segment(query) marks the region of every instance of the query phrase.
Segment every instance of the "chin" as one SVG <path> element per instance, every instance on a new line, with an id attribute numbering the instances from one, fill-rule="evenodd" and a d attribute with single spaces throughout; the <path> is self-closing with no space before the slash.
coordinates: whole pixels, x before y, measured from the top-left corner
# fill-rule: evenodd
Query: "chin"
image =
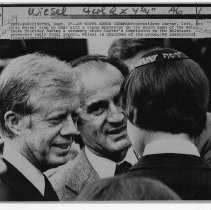
<path id="1" fill-rule="evenodd" d="M 126 139 L 123 140 L 116 143 L 116 145 L 118 150 L 124 150 L 128 149 L 131 145 L 131 143 Z"/>
<path id="2" fill-rule="evenodd" d="M 121 154 L 126 154 L 128 149 L 130 148 L 130 144 L 128 144 L 124 143 L 124 144 L 113 145 L 110 149 L 111 154 L 112 153 Z"/>

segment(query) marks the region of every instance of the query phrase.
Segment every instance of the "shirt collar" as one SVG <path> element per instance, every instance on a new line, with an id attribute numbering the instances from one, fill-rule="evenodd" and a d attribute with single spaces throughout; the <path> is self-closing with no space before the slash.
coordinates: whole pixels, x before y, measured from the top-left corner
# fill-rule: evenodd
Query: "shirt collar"
<path id="1" fill-rule="evenodd" d="M 45 186 L 45 182 L 44 177 L 41 171 L 39 170 L 23 156 L 10 146 L 8 142 L 5 141 L 4 148 L 3 157 L 15 167 L 18 171 L 22 173 L 22 175 L 26 177 L 40 192 L 43 196 L 44 194 Z"/>
<path id="2" fill-rule="evenodd" d="M 133 166 L 136 162 L 137 163 L 138 160 L 136 156 L 132 147 L 132 145 L 128 150 L 126 155 L 123 161 L 122 162 L 126 161 L 132 164 Z"/>
<path id="3" fill-rule="evenodd" d="M 186 154 L 190 155 L 194 155 L 200 157 L 200 155 L 196 147 L 190 140 L 186 139 L 184 135 L 172 135 L 170 139 L 169 140 L 169 135 L 168 138 L 164 138 L 153 141 L 146 145 L 145 150 L 144 148 L 143 156 L 146 155 L 156 154 L 167 153 Z"/>
<path id="4" fill-rule="evenodd" d="M 90 162 L 92 166 L 95 170 L 101 179 L 102 178 L 106 178 L 114 176 L 117 163 L 109 159 L 99 156 L 98 156 L 92 152 L 85 146 L 85 153 L 89 162 Z M 133 151 L 132 146 L 128 151 L 124 160 L 120 162 L 126 161 L 132 164 L 132 165 L 136 163 L 137 161 L 137 159 Z"/>

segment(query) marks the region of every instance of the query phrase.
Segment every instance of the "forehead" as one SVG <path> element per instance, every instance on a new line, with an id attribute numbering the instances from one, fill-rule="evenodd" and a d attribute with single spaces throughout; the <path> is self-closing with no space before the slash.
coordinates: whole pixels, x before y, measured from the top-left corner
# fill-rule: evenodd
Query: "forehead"
<path id="1" fill-rule="evenodd" d="M 88 91 L 95 90 L 98 88 L 105 88 L 110 87 L 116 85 L 121 85 L 121 84 L 123 81 L 123 77 L 119 70 L 109 64 L 108 64 L 106 69 L 100 70 L 94 68 L 91 70 L 86 72 L 82 75 L 81 79 L 84 85 L 86 93 Z"/>
<path id="2" fill-rule="evenodd" d="M 119 70 L 109 64 L 108 64 L 106 69 L 105 69 L 101 71 L 97 69 L 93 69 L 93 70 L 86 73 L 82 76 L 82 81 L 84 85 L 85 89 L 85 100 L 100 99 L 113 97 L 111 96 L 118 94 L 121 85 L 123 81 L 123 77 Z"/>
<path id="3" fill-rule="evenodd" d="M 49 99 L 42 99 L 37 103 L 36 107 L 39 111 L 45 115 L 47 115 L 52 112 L 57 111 L 73 112 L 79 107 L 80 103 L 79 97 L 75 96 L 72 96 L 74 97 L 70 97 L 61 99 L 53 99 L 55 100 Z"/>

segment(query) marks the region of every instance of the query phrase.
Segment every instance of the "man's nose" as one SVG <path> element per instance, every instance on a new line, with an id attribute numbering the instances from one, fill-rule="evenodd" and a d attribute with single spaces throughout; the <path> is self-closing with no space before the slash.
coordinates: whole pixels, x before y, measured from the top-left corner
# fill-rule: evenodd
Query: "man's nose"
<path id="1" fill-rule="evenodd" d="M 73 121 L 72 117 L 70 114 L 67 118 L 67 119 L 62 129 L 61 130 L 61 135 L 78 135 L 79 133 L 75 124 Z"/>
<path id="2" fill-rule="evenodd" d="M 123 123 L 125 122 L 125 118 L 122 108 L 117 106 L 113 104 L 111 104 L 110 107 L 110 111 L 108 115 L 108 121 L 111 123 Z"/>

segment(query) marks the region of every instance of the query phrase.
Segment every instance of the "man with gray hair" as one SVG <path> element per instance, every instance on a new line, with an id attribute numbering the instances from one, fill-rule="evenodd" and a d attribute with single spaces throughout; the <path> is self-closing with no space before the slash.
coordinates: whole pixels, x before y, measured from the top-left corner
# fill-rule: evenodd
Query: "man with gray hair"
<path id="1" fill-rule="evenodd" d="M 81 103 L 80 110 L 78 113 L 77 127 L 80 132 L 85 147 L 74 160 L 69 162 L 55 171 L 51 170 L 48 173 L 49 178 L 60 200 L 75 200 L 82 196 L 86 188 L 98 179 L 109 177 L 119 174 L 128 169 L 137 161 L 133 152 L 129 149 L 131 145 L 127 137 L 126 128 L 126 122 L 124 114 L 120 104 L 120 98 L 119 93 L 121 84 L 128 73 L 127 67 L 117 59 L 99 55 L 88 55 L 78 59 L 73 64 L 74 69 L 82 82 L 83 86 L 83 94 L 81 96 Z"/>
<path id="2" fill-rule="evenodd" d="M 79 105 L 79 100 L 78 96 L 81 90 L 80 85 L 75 79 L 75 77 L 69 65 L 52 57 L 35 53 L 19 57 L 15 59 L 5 68 L 0 76 L 0 125 L 3 139 L 5 143 L 3 155 L 3 160 L 7 167 L 7 171 L 1 177 L 0 192 L 0 200 L 25 201 L 56 201 L 58 198 L 50 183 L 43 173 L 47 169 L 64 164 L 68 161 L 68 156 L 73 137 L 77 134 L 77 130 L 74 124 L 76 114 L 74 114 Z"/>

